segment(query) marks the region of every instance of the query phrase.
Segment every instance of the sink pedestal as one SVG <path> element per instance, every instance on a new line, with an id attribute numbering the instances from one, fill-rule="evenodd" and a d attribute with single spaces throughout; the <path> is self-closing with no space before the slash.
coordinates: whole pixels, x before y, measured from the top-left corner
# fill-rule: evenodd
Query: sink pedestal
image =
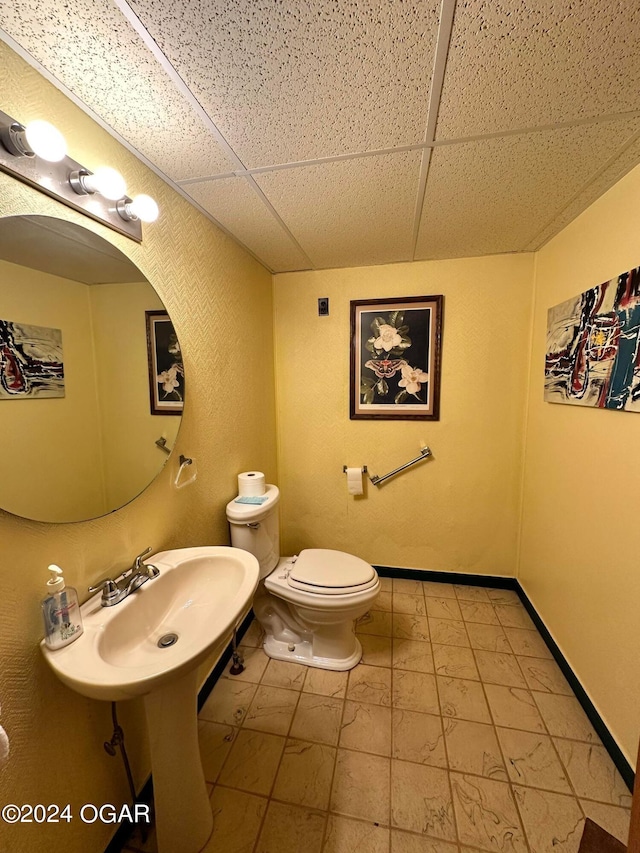
<path id="1" fill-rule="evenodd" d="M 81 638 L 60 650 L 50 650 L 43 639 L 41 646 L 45 659 L 64 684 L 91 699 L 115 702 L 144 697 L 150 747 L 159 853 L 201 853 L 213 831 L 213 819 L 199 752 L 197 704 L 198 666 L 219 658 L 250 604 L 259 580 L 260 567 L 256 558 L 247 551 L 225 546 L 203 546 L 159 552 L 152 557 L 159 574 L 115 606 L 102 607 L 99 593 L 81 606 L 84 628 Z M 162 641 L 171 633 L 177 641 L 167 646 Z"/>
<path id="2" fill-rule="evenodd" d="M 199 853 L 205 845 L 213 830 L 213 818 L 199 752 L 197 705 L 197 668 L 148 694 L 144 698 L 150 745 L 158 853 Z"/>

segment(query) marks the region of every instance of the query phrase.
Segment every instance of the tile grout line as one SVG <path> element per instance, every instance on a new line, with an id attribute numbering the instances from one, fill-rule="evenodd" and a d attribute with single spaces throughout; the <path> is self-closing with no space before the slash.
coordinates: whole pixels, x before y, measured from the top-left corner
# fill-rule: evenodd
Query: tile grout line
<path id="1" fill-rule="evenodd" d="M 450 798 L 451 804 L 453 828 L 455 833 L 456 839 L 452 843 L 460 849 L 461 842 L 458 820 L 456 815 L 451 778 L 451 769 L 447 744 L 445 728 L 445 721 L 440 698 L 440 693 L 438 685 L 438 680 L 433 652 L 433 639 L 431 628 L 430 618 L 427 605 L 427 595 L 425 590 L 424 583 L 420 582 L 425 606 L 425 616 L 429 637 L 428 644 L 431 649 L 433 664 L 433 678 L 437 704 L 439 713 L 437 714 L 440 724 L 440 728 L 445 756 L 446 768 L 439 768 L 445 770 Z M 420 642 L 422 641 L 412 638 L 413 642 Z M 421 614 L 407 614 L 419 616 Z M 453 600 L 457 602 L 457 599 L 450 599 Z"/>
<path id="2" fill-rule="evenodd" d="M 565 776 L 570 792 L 562 792 L 538 785 L 522 783 L 522 787 L 535 790 L 541 791 L 560 796 L 573 796 L 581 813 L 586 817 L 586 813 L 567 768 L 558 751 L 555 739 L 564 740 L 591 746 L 594 745 L 592 741 L 584 741 L 577 738 L 557 737 L 553 735 L 543 714 L 536 701 L 534 693 L 543 691 L 534 691 L 529 685 L 525 675 L 524 680 L 527 686 L 526 689 L 531 695 L 534 702 L 534 707 L 540 718 L 545 730 L 543 736 L 549 739 L 553 753 L 559 761 L 559 765 Z M 496 614 L 502 628 L 509 627 L 514 627 L 520 630 L 532 630 L 540 636 L 539 631 L 534 627 L 506 626 L 500 621 L 500 617 L 498 613 Z M 624 808 L 620 804 L 605 802 L 591 798 L 583 797 L 583 799 L 603 805 Z M 501 741 L 497 733 L 498 726 L 494 722 L 494 727 L 496 731 L 496 738 L 506 767 L 507 764 L 505 754 Z M 519 669 L 522 670 L 521 663 L 512 644 L 507 635 L 507 639 L 512 650 L 512 654 Z M 508 726 L 500 727 L 512 731 L 520 731 L 527 734 L 538 734 L 529 730 L 516 728 Z M 562 696 L 566 694 L 557 694 L 552 691 L 548 691 L 551 696 L 555 695 Z M 520 815 L 521 816 L 517 798 L 513 796 Z M 491 716 L 493 717 L 493 713 L 487 700 L 487 702 Z M 509 782 L 511 786 L 517 784 L 509 778 Z M 521 822 L 526 836 L 526 829 L 524 829 L 524 821 Z M 485 680 L 480 678 L 484 688 Z M 503 604 L 499 606 L 506 607 L 510 605 Z M 475 654 L 477 650 L 473 650 L 477 663 L 477 658 Z M 507 687 L 509 690 L 509 685 L 497 685 Z M 497 606 L 492 602 L 494 609 Z M 520 657 L 529 657 L 520 655 Z M 522 673 L 524 677 L 524 671 Z"/>
<path id="3" fill-rule="evenodd" d="M 526 677 L 516 654 L 516 651 L 505 631 L 505 635 L 511 649 L 516 665 L 523 676 L 527 691 L 530 693 L 536 710 L 541 720 L 545 730 L 543 734 L 548 737 L 554 753 L 560 762 L 560 766 L 564 773 L 566 780 L 582 814 L 584 815 L 584 811 L 580 803 L 572 781 L 557 751 L 551 732 L 545 719 L 535 699 L 534 692 L 529 686 Z M 529 843 L 528 836 L 522 814 L 514 789 L 514 784 L 508 771 L 507 762 L 504 749 L 497 730 L 498 727 L 494 720 L 494 726 L 496 738 L 506 769 L 511 791 L 527 842 Z M 504 726 L 501 728 L 508 728 L 514 731 L 522 731 L 531 734 L 536 734 L 524 729 L 511 729 L 511 727 Z M 529 785 L 522 784 L 522 787 L 531 788 L 538 790 L 548 790 Z M 500 620 L 500 615 L 496 612 L 496 616 L 503 630 L 503 632 L 505 627 Z M 487 696 L 487 702 L 491 716 L 493 717 L 493 713 L 489 704 Z M 540 636 L 534 624 L 533 629 L 538 636 Z M 559 794 L 560 792 L 549 790 L 550 794 L 551 793 Z M 565 792 L 564 796 L 568 796 Z"/>
<path id="4" fill-rule="evenodd" d="M 451 804 L 453 823 L 458 849 L 462 845 L 461 832 L 456 812 L 452 781 L 451 776 L 451 766 L 447 741 L 445 723 L 443 709 L 440 697 L 440 692 L 434 656 L 434 682 L 439 711 L 440 721 L 446 765 L 447 784 L 451 800 Z M 431 646 L 433 651 L 433 637 L 431 631 L 431 625 L 429 616 L 427 613 L 427 621 Z M 427 596 L 425 591 L 425 610 L 427 610 L 426 600 Z"/>
<path id="5" fill-rule="evenodd" d="M 329 799 L 327 807 L 327 814 L 323 831 L 320 851 L 323 851 L 326 844 L 328 827 L 330 818 L 333 813 L 331 809 L 333 788 L 336 776 L 338 757 L 338 751 L 340 748 L 340 740 L 346 705 L 350 673 L 348 670 L 344 693 L 341 700 L 342 704 L 342 708 L 337 735 L 338 738 L 336 743 L 333 770 L 329 787 Z"/>
<path id="6" fill-rule="evenodd" d="M 394 735 L 393 715 L 394 717 L 394 693 L 395 677 L 394 654 L 394 639 L 392 635 L 391 640 L 390 695 L 390 743 L 389 766 L 389 808 L 388 821 L 389 825 L 388 848 L 391 851 L 393 824 L 393 769 Z M 391 602 L 392 606 L 391 617 L 391 631 L 393 635 L 393 587 L 391 593 Z"/>
<path id="7" fill-rule="evenodd" d="M 494 713 L 490 705 L 484 682 L 481 677 L 480 684 L 489 715 L 492 722 L 492 730 L 500 752 L 507 777 L 508 790 L 518 818 L 527 850 L 532 853 L 532 847 L 530 843 L 523 818 L 517 802 L 504 756 L 497 729 Z M 471 646 L 471 638 L 467 630 L 465 621 L 465 629 Z M 495 612 L 495 608 L 492 603 L 493 609 L 497 619 L 500 621 L 498 616 Z M 477 660 L 472 648 L 473 655 L 477 667 Z M 477 673 L 481 675 L 479 668 Z"/>
<path id="8" fill-rule="evenodd" d="M 256 839 L 253 848 L 254 853 L 257 849 L 266 821 L 270 805 L 273 800 L 273 794 L 278 776 L 282 765 L 287 746 L 287 740 L 289 739 L 292 726 L 300 701 L 302 694 L 302 689 L 308 675 L 308 671 L 304 677 L 287 730 L 287 732 L 284 736 L 284 742 L 276 770 L 267 797 L 267 806 L 256 835 Z M 272 659 L 268 658 L 267 666 L 262 674 L 260 684 Z M 266 654 L 262 648 L 261 647 L 262 654 Z"/>
<path id="9" fill-rule="evenodd" d="M 451 775 L 451 768 L 447 743 L 443 710 L 440 698 L 440 693 L 436 668 L 435 657 L 433 653 L 433 639 L 431 627 L 430 615 L 428 611 L 426 590 L 423 583 L 421 584 L 425 606 L 425 619 L 426 617 L 433 663 L 433 678 L 437 704 L 439 712 L 440 729 L 442 736 L 443 748 L 445 756 L 447 785 L 450 797 L 453 827 L 456 838 L 455 843 L 459 849 L 462 842 L 460 836 L 460 830 L 455 808 Z"/>
<path id="10" fill-rule="evenodd" d="M 526 686 L 526 690 L 532 697 L 534 701 L 534 706 L 542 721 L 544 731 L 541 736 L 547 737 L 551 740 L 554 752 L 560 763 L 560 766 L 566 774 L 568 784 L 571 791 L 571 795 L 561 792 L 534 785 L 523 784 L 523 788 L 546 792 L 560 796 L 572 796 L 577 802 L 580 813 L 584 815 L 585 811 L 562 760 L 557 752 L 553 736 L 550 731 L 547 723 L 536 703 L 533 694 L 535 691 L 530 687 L 525 675 L 524 680 Z M 414 642 L 429 645 L 432 653 L 432 659 L 434 663 L 433 670 L 433 674 L 436 690 L 436 694 L 439 711 L 440 722 L 447 765 L 447 772 L 450 792 L 452 797 L 452 801 L 454 825 L 456 828 L 456 834 L 459 839 L 459 831 L 457 828 L 457 820 L 455 814 L 455 807 L 453 807 L 453 798 L 451 788 L 451 770 L 447 745 L 446 737 L 442 728 L 444 720 L 440 698 L 435 661 L 433 658 L 433 647 L 430 621 L 428 611 L 425 615 L 429 629 L 429 639 L 411 637 L 406 639 Z M 388 612 L 391 620 L 391 636 L 380 634 L 362 635 L 365 636 L 370 636 L 388 640 L 390 643 L 392 656 L 390 669 L 391 675 L 391 715 L 392 719 L 395 708 L 393 702 L 393 694 L 394 680 L 400 668 L 394 662 L 394 644 L 396 639 L 401 640 L 403 639 L 394 636 L 393 617 L 396 612 L 392 609 L 391 611 L 378 611 L 381 613 Z M 337 765 L 337 751 L 342 748 L 354 753 L 363 754 L 368 754 L 366 750 L 350 749 L 346 747 L 340 747 L 340 739 L 343 726 L 347 697 L 346 692 L 342 699 L 342 712 L 336 749 L 336 758 L 334 762 L 333 771 L 329 790 L 331 798 L 331 792 L 334 784 Z M 497 732 L 498 725 L 495 721 L 493 712 L 489 703 L 484 683 L 489 684 L 493 682 L 486 681 L 481 675 L 478 667 L 478 681 L 482 686 L 482 690 L 492 723 L 492 729 L 497 740 L 501 756 L 506 768 L 505 753 Z M 511 795 L 516 806 L 516 812 L 519 816 L 527 845 L 529 845 L 529 841 L 517 801 L 514 794 L 513 787 L 517 783 L 512 781 L 508 775 L 507 782 Z M 291 804 L 273 797 L 273 791 L 275 787 L 275 783 L 281 766 L 284 754 L 284 748 L 276 772 L 270 793 L 267 799 L 267 810 L 268 805 L 271 801 L 301 807 L 300 804 L 295 803 Z M 290 722 L 285 740 L 290 737 L 294 719 L 298 709 L 301 698 L 308 675 L 307 672 L 301 687 L 298 691 L 298 696 L 292 717 Z M 328 820 L 332 813 L 331 808 L 331 799 L 326 810 L 316 809 L 312 809 L 315 811 L 325 811 L 325 822 L 322 845 L 326 844 L 328 828 Z M 468 629 L 469 620 L 462 619 L 472 656 L 477 666 L 477 653 L 479 650 L 472 647 Z M 629 810 L 617 803 L 607 802 L 589 797 L 584 797 L 585 800 L 613 808 L 619 808 L 625 811 Z M 392 779 L 392 775 L 390 772 L 389 821 L 388 819 L 389 834 L 389 840 L 393 829 L 391 803 Z M 511 651 L 509 654 L 514 658 L 518 672 L 524 674 L 521 662 L 516 654 L 515 649 L 508 640 Z M 393 757 L 395 745 L 395 737 L 392 720 L 391 725 L 391 753 L 389 759 L 391 768 L 393 765 Z M 423 585 L 421 598 L 424 602 L 426 612 L 428 609 L 428 604 L 427 600 L 429 597 L 438 598 L 438 595 L 428 596 Z M 510 731 L 522 731 L 528 735 L 542 734 L 525 729 L 514 729 L 508 725 L 503 727 Z M 566 740 L 587 745 L 593 745 L 593 742 L 580 740 L 576 738 L 563 738 L 560 740 Z M 370 825 L 372 821 L 354 816 L 345 815 L 345 817 Z M 363 704 L 384 707 L 381 703 L 375 702 L 370 702 L 366 700 L 360 700 Z M 487 779 L 488 777 L 473 773 L 465 773 L 465 775 L 480 779 Z M 553 691 L 537 691 L 555 696 L 564 696 L 567 694 L 557 693 Z M 264 817 L 257 834 L 256 845 L 258 842 L 259 838 L 264 826 Z M 256 684 L 256 688 L 263 684 L 262 680 L 266 674 L 266 668 L 260 677 L 260 681 Z M 411 830 L 405 829 L 409 834 L 419 837 L 426 837 L 419 833 L 415 833 Z M 507 627 L 515 627 L 513 626 L 503 626 L 498 616 L 499 627 L 503 630 Z M 379 668 L 386 668 L 379 664 L 367 664 Z M 418 616 L 421 614 L 404 614 L 399 612 L 399 615 Z M 529 630 L 539 633 L 535 627 L 521 630 Z M 454 679 L 467 680 L 456 676 L 447 676 Z M 494 602 L 490 601 L 494 613 L 496 606 Z M 521 655 L 524 660 L 529 659 L 537 659 Z M 456 598 L 455 600 L 459 605 L 462 599 Z M 497 685 L 510 689 L 510 685 Z M 457 619 L 453 619 L 449 616 L 449 621 L 458 621 Z M 222 768 L 215 778 L 219 778 Z M 421 672 L 421 670 L 408 670 L 408 671 Z M 473 623 L 476 624 L 491 624 L 489 623 Z M 393 605 L 393 591 L 392 593 L 392 607 Z M 350 675 L 347 680 L 347 686 L 349 681 Z M 227 756 L 222 766 L 226 763 Z M 471 681 L 477 681 L 474 677 Z M 421 764 L 421 762 L 413 762 L 417 764 Z M 263 685 L 266 686 L 276 686 L 274 685 Z M 447 619 L 446 616 L 440 618 Z M 316 743 L 314 740 L 309 742 Z M 339 812 L 335 814 L 340 816 Z M 462 843 L 460 840 L 456 843 Z M 403 828 L 398 827 L 399 830 Z"/>
<path id="11" fill-rule="evenodd" d="M 505 653 L 514 658 L 518 670 L 523 676 L 525 687 L 520 689 L 526 690 L 532 697 L 534 701 L 534 708 L 540 717 L 545 731 L 541 733 L 525 729 L 521 729 L 508 726 L 501 727 L 509 731 L 518 731 L 529 735 L 542 734 L 543 737 L 548 737 L 552 744 L 553 750 L 559 761 L 560 767 L 566 775 L 566 780 L 570 790 L 569 793 L 556 791 L 539 785 L 531 784 L 522 784 L 524 788 L 548 793 L 553 795 L 573 797 L 577 802 L 578 807 L 581 813 L 585 814 L 580 798 L 567 771 L 565 766 L 557 752 L 555 741 L 546 721 L 537 704 L 533 695 L 535 691 L 530 687 L 522 669 L 522 665 L 519 658 L 535 660 L 538 659 L 534 656 L 522 655 L 518 656 L 514 647 L 505 632 L 505 636 L 509 645 L 510 651 Z M 496 614 L 497 620 L 494 627 L 499 627 L 504 631 L 505 628 L 514 628 L 518 630 L 527 630 L 539 635 L 536 626 L 505 625 L 501 622 L 498 614 L 495 609 L 497 605 L 492 599 L 489 603 Z M 516 783 L 512 781 L 507 773 L 507 781 L 522 825 L 523 831 L 528 844 L 528 837 L 521 817 L 520 810 L 513 792 L 513 787 Z M 628 811 L 624 806 L 618 803 L 606 802 L 589 797 L 583 797 L 584 800 L 613 808 L 618 808 Z M 507 609 L 512 607 L 516 610 L 527 610 L 519 603 L 503 602 L 498 605 Z M 497 725 L 494 720 L 492 725 L 499 747 L 501 755 L 506 768 L 506 761 L 504 758 L 504 750 L 497 734 Z M 561 737 L 560 740 L 565 740 L 589 746 L 593 745 L 592 741 L 581 740 L 577 738 Z M 494 716 L 488 701 L 484 687 L 485 681 L 480 675 L 478 680 L 482 685 L 489 712 L 493 721 Z M 546 691 L 538 691 L 554 696 L 565 696 L 568 694 L 557 693 L 551 690 Z M 476 652 L 480 650 L 470 647 L 477 666 L 477 657 Z M 481 779 L 488 778 L 481 775 L 472 773 L 465 774 Z M 468 601 L 473 602 L 473 600 L 456 598 L 458 605 L 462 601 Z M 466 629 L 470 620 L 462 619 Z M 510 689 L 510 685 L 496 683 L 500 686 Z M 550 663 L 554 663 L 553 659 L 542 658 L 541 660 L 549 661 Z M 492 623 L 480 622 L 472 624 L 483 624 L 490 625 Z M 430 597 L 425 590 L 425 600 Z M 448 676 L 457 680 L 458 676 Z M 431 634 L 429 639 L 433 640 Z M 494 651 L 497 655 L 500 652 Z M 445 739 L 445 749 L 446 747 L 446 737 Z M 492 682 L 485 683 L 491 684 Z"/>
<path id="12" fill-rule="evenodd" d="M 396 737 L 395 737 L 394 714 L 396 710 L 394 703 L 395 671 L 394 658 L 394 650 L 395 638 L 393 635 L 393 598 L 394 592 L 392 579 L 391 600 L 391 605 L 392 609 L 390 613 L 391 626 L 390 651 L 391 661 L 390 659 L 391 678 L 390 691 L 391 713 L 391 730 L 390 745 L 389 768 L 389 849 L 391 852 L 392 846 L 393 816 L 393 767 L 395 744 Z"/>

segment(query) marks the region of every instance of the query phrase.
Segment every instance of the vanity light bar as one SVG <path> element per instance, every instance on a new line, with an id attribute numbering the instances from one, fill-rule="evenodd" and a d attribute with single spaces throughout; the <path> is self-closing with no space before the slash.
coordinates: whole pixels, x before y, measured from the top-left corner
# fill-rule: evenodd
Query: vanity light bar
<path id="1" fill-rule="evenodd" d="M 40 121 L 24 126 L 0 109 L 0 170 L 37 189 L 53 198 L 122 234 L 138 242 L 142 241 L 141 221 L 150 222 L 158 217 L 158 206 L 149 196 L 141 195 L 132 199 L 127 196 L 125 181 L 117 171 L 109 167 L 102 167 L 93 173 L 66 155 L 65 138 L 49 123 Z"/>

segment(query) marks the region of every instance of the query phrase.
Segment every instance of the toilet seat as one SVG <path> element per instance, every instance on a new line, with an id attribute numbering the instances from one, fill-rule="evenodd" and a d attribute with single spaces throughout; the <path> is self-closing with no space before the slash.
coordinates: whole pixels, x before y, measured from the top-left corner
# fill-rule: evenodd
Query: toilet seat
<path id="1" fill-rule="evenodd" d="M 378 583 L 378 577 L 372 566 L 354 555 L 332 549 L 306 549 L 301 552 L 287 573 L 286 581 L 289 587 L 315 595 L 343 595 L 352 594 L 371 589 Z"/>

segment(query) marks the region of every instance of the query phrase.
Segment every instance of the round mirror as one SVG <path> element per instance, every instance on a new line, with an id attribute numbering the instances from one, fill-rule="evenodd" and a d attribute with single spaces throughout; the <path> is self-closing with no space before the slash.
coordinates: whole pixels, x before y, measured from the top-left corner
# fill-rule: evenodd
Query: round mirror
<path id="1" fill-rule="evenodd" d="M 75 224 L 43 216 L 0 217 L 0 433 L 3 442 L 0 457 L 0 508 L 17 515 L 38 521 L 63 522 L 86 520 L 112 512 L 139 495 L 161 470 L 176 439 L 184 397 L 184 377 L 180 348 L 167 312 L 155 291 L 135 265 L 121 252 L 99 236 Z"/>

